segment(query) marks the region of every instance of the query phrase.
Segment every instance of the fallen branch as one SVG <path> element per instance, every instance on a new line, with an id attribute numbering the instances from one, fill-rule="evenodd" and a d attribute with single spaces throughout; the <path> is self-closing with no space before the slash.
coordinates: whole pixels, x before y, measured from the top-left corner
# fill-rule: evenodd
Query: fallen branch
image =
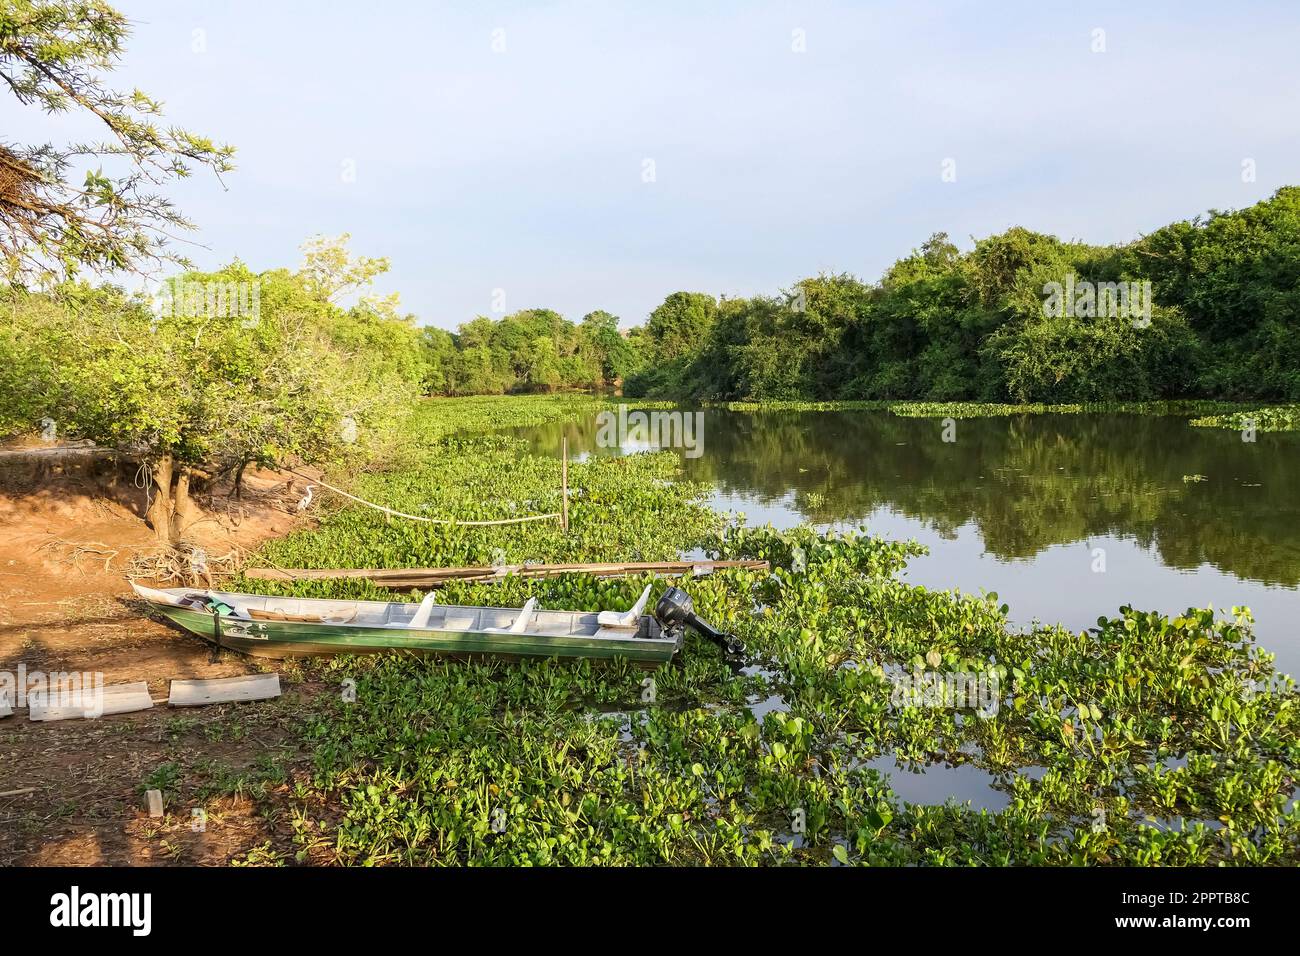
<path id="1" fill-rule="evenodd" d="M 63 555 L 63 559 L 73 565 L 83 576 L 85 571 L 81 568 L 80 559 L 88 554 L 103 558 L 104 572 L 111 571 L 111 560 L 120 553 L 120 549 L 113 549 L 102 542 L 90 542 L 83 544 L 68 541 L 59 537 L 54 537 L 37 548 L 38 552 L 52 547 L 59 546 L 68 549 L 68 553 Z M 99 549 L 88 545 L 100 545 Z"/>

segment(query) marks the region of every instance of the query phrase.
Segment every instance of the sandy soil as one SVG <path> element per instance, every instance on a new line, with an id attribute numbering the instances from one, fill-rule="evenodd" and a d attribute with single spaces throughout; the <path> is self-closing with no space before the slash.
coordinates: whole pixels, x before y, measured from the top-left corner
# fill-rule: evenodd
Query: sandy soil
<path id="1" fill-rule="evenodd" d="M 179 710 L 165 704 L 170 679 L 232 676 L 272 668 L 228 652 L 215 661 L 204 642 L 148 618 L 131 593 L 124 573 L 131 559 L 158 551 L 153 534 L 143 521 L 144 493 L 115 462 L 4 461 L 0 463 L 0 671 L 100 672 L 105 684 L 145 680 L 156 703 L 151 710 L 96 719 L 32 723 L 23 708 L 0 721 L 0 864 L 223 864 L 267 843 L 282 844 L 258 800 L 239 795 L 247 791 L 260 796 L 282 787 L 301 755 L 289 729 L 295 705 L 317 689 L 280 669 L 285 696 L 274 701 Z M 292 508 L 293 491 L 274 475 L 249 474 L 242 501 L 219 491 L 206 502 L 209 517 L 191 530 L 190 536 L 212 556 L 221 556 L 289 531 L 299 520 Z M 169 803 L 164 819 L 150 819 L 143 808 L 143 790 L 160 787 Z"/>

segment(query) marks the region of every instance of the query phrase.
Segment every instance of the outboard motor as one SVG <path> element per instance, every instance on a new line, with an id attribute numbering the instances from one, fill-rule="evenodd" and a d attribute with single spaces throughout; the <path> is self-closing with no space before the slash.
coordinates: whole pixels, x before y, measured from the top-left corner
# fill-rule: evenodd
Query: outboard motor
<path id="1" fill-rule="evenodd" d="M 654 616 L 664 628 L 671 630 L 688 626 L 704 637 L 708 638 L 719 645 L 726 660 L 733 662 L 739 661 L 743 657 L 745 646 L 735 635 L 719 631 L 695 613 L 692 600 L 686 592 L 676 587 L 669 587 L 655 606 Z"/>

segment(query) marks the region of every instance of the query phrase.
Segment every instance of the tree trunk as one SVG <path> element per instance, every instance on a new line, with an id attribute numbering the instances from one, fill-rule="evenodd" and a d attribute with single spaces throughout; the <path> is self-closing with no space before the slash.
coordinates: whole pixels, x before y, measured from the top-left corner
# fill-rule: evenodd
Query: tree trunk
<path id="1" fill-rule="evenodd" d="M 174 471 L 174 464 L 170 455 L 164 455 L 155 462 L 152 468 L 153 496 L 146 513 L 146 519 L 160 542 L 169 545 L 174 543 L 172 535 L 172 514 L 173 510 L 171 489 Z"/>
<path id="2" fill-rule="evenodd" d="M 189 466 L 183 465 L 178 467 L 170 455 L 164 455 L 153 465 L 152 474 L 154 485 L 153 496 L 145 517 L 161 543 L 174 547 L 180 544 L 186 531 L 202 516 L 202 511 L 194 502 L 190 495 L 193 472 Z"/>
<path id="3" fill-rule="evenodd" d="M 172 500 L 172 541 L 179 541 L 185 533 L 191 508 L 190 497 L 190 470 L 182 465 L 181 472 L 175 478 L 175 495 Z"/>
<path id="4" fill-rule="evenodd" d="M 190 489 L 191 473 L 188 467 L 182 466 L 176 480 L 176 486 L 172 504 L 171 526 L 173 543 L 178 543 L 183 539 L 184 533 L 195 519 L 195 507 L 190 497 Z"/>

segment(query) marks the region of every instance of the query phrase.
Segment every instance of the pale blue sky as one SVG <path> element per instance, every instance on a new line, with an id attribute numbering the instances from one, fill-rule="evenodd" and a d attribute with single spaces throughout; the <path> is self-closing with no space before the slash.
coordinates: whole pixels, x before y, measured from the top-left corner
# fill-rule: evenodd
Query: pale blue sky
<path id="1" fill-rule="evenodd" d="M 773 292 L 817 271 L 848 271 L 870 280 L 937 230 L 961 243 L 1017 224 L 1069 238 L 1118 242 L 1207 209 L 1245 206 L 1300 178 L 1300 6 L 1294 3 L 1106 2 L 621 3 L 231 2 L 115 0 L 136 25 L 116 85 L 137 85 L 166 102 L 169 118 L 240 148 L 225 192 L 205 174 L 171 191 L 207 246 L 191 254 L 204 267 L 241 257 L 256 269 L 296 263 L 307 235 L 349 231 L 355 251 L 392 257 L 393 268 L 378 290 L 397 292 L 421 321 L 449 328 L 492 310 L 493 289 L 504 289 L 506 310 L 550 306 L 574 319 L 601 307 L 636 325 L 668 293 L 679 288 L 738 296 Z M 0 128 L 14 141 L 58 140 L 80 126 L 19 108 L 0 98 Z M 1256 161 L 1256 182 L 1241 181 L 1245 158 Z M 945 158 L 955 159 L 956 182 L 941 180 Z M 1105 30 L 1105 53 L 1092 52 L 1096 28 Z M 794 30 L 804 30 L 806 53 L 793 52 Z M 494 30 L 504 31 L 505 52 L 493 52 Z M 655 182 L 642 181 L 646 159 L 654 160 Z"/>

